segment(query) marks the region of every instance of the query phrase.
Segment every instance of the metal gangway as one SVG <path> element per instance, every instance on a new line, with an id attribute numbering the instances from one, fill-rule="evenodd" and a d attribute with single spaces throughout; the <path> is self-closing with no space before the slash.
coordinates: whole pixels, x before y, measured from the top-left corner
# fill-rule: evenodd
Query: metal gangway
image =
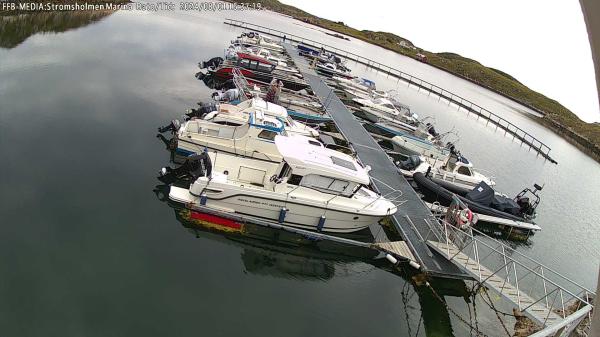
<path id="1" fill-rule="evenodd" d="M 530 336 L 568 336 L 585 318 L 589 324 L 593 307 L 594 293 L 567 277 L 497 240 L 486 235 L 470 226 L 462 229 L 445 219 L 452 217 L 450 208 L 447 214 L 439 223 L 431 224 L 430 229 L 425 238 L 428 245 L 470 275 L 479 286 L 484 286 L 514 304 L 515 308 L 539 325 L 543 329 Z M 455 202 L 464 206 L 457 198 Z"/>

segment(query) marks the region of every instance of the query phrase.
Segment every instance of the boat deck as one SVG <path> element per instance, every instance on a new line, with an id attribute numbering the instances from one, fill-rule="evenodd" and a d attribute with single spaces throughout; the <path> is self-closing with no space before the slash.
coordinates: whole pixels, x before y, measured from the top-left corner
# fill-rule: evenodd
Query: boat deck
<path id="1" fill-rule="evenodd" d="M 284 44 L 288 53 L 327 111 L 342 134 L 351 144 L 362 163 L 373 167 L 370 172 L 373 182 L 379 193 L 393 201 L 399 208 L 397 213 L 391 217 L 392 223 L 399 231 L 415 259 L 420 264 L 423 271 L 436 276 L 463 278 L 470 278 L 467 274 L 445 258 L 430 249 L 426 241 L 429 230 L 429 224 L 435 221 L 431 213 L 421 200 L 405 178 L 398 174 L 395 166 L 386 154 L 324 81 L 315 72 L 305 58 L 299 55 L 296 47 L 289 44 Z"/>

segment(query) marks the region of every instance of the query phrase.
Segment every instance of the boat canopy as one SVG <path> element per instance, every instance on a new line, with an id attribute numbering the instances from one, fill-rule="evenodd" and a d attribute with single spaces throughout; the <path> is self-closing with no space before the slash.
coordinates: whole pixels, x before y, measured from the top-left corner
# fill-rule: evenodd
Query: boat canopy
<path id="1" fill-rule="evenodd" d="M 262 57 L 248 53 L 238 52 L 237 55 L 239 59 L 246 59 L 256 61 L 260 63 L 268 64 L 273 66 L 277 65 L 276 64 Z"/>
<path id="2" fill-rule="evenodd" d="M 370 182 L 367 169 L 361 165 L 352 157 L 343 153 L 320 146 L 306 146 L 306 137 L 298 136 L 275 136 L 275 142 L 278 150 L 284 159 L 292 169 L 294 174 L 303 176 L 314 175 L 338 179 L 359 184 L 368 185 Z"/>

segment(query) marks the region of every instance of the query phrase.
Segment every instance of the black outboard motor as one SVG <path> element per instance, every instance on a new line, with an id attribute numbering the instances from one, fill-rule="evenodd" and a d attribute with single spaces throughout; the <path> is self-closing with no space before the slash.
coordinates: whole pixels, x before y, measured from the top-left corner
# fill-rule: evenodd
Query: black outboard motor
<path id="1" fill-rule="evenodd" d="M 201 176 L 211 177 L 212 171 L 212 162 L 207 152 L 205 151 L 198 155 L 190 155 L 182 165 L 176 168 L 164 167 L 160 170 L 158 179 L 163 183 L 170 184 L 179 181 L 185 181 L 192 182 Z"/>
<path id="2" fill-rule="evenodd" d="M 217 105 L 213 102 L 204 103 L 199 101 L 198 105 L 200 106 L 196 109 L 190 109 L 190 112 L 186 113 L 186 115 L 188 120 L 194 117 L 201 118 L 203 118 L 205 115 L 209 113 L 217 110 Z"/>
<path id="3" fill-rule="evenodd" d="M 166 126 L 158 128 L 158 132 L 163 133 L 169 131 L 173 134 L 174 134 L 178 131 L 181 126 L 179 120 L 174 119 L 176 120 L 172 120 L 171 123 Z"/>
<path id="4" fill-rule="evenodd" d="M 223 58 L 219 57 L 215 57 L 207 61 L 202 62 L 198 64 L 200 69 L 212 68 L 216 68 L 217 67 L 223 62 Z"/>
<path id="5" fill-rule="evenodd" d="M 421 163 L 420 157 L 417 155 L 410 155 L 406 160 L 397 162 L 397 167 L 404 170 L 411 171 L 417 168 Z"/>
<path id="6" fill-rule="evenodd" d="M 521 191 L 513 200 L 519 205 L 520 209 L 519 211 L 522 216 L 526 218 L 531 219 L 535 218 L 536 214 L 536 209 L 539 204 L 541 200 L 538 192 L 542 190 L 544 186 L 539 186 L 538 184 L 534 184 L 534 189 L 526 188 Z"/>
<path id="7" fill-rule="evenodd" d="M 430 123 L 426 123 L 427 130 L 430 135 L 434 137 L 436 137 L 440 134 L 435 130 L 435 127 Z"/>

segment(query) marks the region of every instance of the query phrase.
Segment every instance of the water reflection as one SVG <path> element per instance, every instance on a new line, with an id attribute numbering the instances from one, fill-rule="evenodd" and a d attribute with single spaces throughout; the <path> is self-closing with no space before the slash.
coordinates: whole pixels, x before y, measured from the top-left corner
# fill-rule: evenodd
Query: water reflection
<path id="1" fill-rule="evenodd" d="M 40 33 L 55 33 L 64 32 L 94 23 L 114 13 L 112 10 L 104 10 L 100 11 L 83 11 L 67 12 L 55 11 L 51 12 L 47 11 L 43 12 L 27 13 L 21 13 L 17 12 L 11 13 L 3 13 L 0 16 L 0 47 L 5 48 L 13 48 L 21 44 L 31 36 Z"/>
<path id="2" fill-rule="evenodd" d="M 186 208 L 182 205 L 172 202 L 168 199 L 169 185 L 156 185 L 153 191 L 159 200 L 172 208 L 176 219 L 188 232 L 196 237 L 232 244 L 241 248 L 240 256 L 245 272 L 255 275 L 306 281 L 331 281 L 335 278 L 346 277 L 371 272 L 376 268 L 399 276 L 398 283 L 403 284 L 398 303 L 402 305 L 405 316 L 398 319 L 405 319 L 405 326 L 410 335 L 443 336 L 455 336 L 445 301 L 446 296 L 463 298 L 469 304 L 469 292 L 463 280 L 431 279 L 427 280 L 434 290 L 425 285 L 422 275 L 415 274 L 412 270 L 394 268 L 383 258 L 378 258 L 378 253 L 373 250 L 360 247 L 353 247 L 332 242 L 308 238 L 301 235 L 279 231 L 252 224 L 231 225 L 211 223 L 204 220 L 194 211 Z M 363 233 L 363 240 L 369 240 L 368 235 Z"/>

